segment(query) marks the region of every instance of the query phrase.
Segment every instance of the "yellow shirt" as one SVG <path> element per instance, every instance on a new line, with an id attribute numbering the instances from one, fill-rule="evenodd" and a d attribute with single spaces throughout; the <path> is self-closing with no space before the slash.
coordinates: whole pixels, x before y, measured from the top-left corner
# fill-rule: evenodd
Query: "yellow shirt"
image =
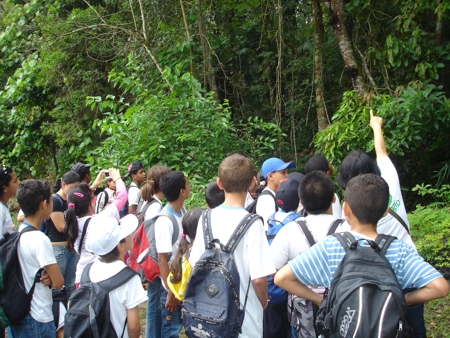
<path id="1" fill-rule="evenodd" d="M 170 279 L 173 275 L 170 271 L 170 273 L 167 279 L 167 282 L 170 289 L 175 296 L 178 300 L 183 301 L 185 296 L 186 289 L 189 278 L 192 271 L 192 268 L 187 258 L 186 253 L 182 258 L 182 276 L 181 281 L 175 284 L 171 283 Z"/>

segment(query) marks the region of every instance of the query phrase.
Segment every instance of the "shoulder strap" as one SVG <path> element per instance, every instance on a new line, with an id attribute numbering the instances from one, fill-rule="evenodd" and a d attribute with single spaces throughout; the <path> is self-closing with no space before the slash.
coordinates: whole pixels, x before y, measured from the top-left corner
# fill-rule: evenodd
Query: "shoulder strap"
<path id="1" fill-rule="evenodd" d="M 310 247 L 314 246 L 316 243 L 316 242 L 311 233 L 305 221 L 303 220 L 301 220 L 296 223 L 299 225 L 303 232 L 309 243 Z"/>
<path id="2" fill-rule="evenodd" d="M 242 238 L 248 229 L 255 221 L 259 219 L 263 219 L 259 216 L 255 214 L 251 214 L 249 213 L 244 217 L 238 225 L 227 243 L 224 248 L 226 252 L 231 253 L 233 253 Z"/>
<path id="3" fill-rule="evenodd" d="M 84 269 L 81 276 L 80 281 L 80 285 L 86 284 L 91 282 L 89 275 L 90 269 L 93 263 L 89 263 Z"/>
<path id="4" fill-rule="evenodd" d="M 388 209 L 388 213 L 392 216 L 404 227 L 408 234 L 410 233 L 410 231 L 404 220 L 394 211 L 390 208 Z"/>
<path id="5" fill-rule="evenodd" d="M 85 222 L 84 224 L 82 233 L 80 241 L 78 250 L 78 254 L 81 255 L 81 252 L 83 241 L 85 237 L 88 226 L 90 221 L 91 221 L 92 217 L 89 217 Z"/>
<path id="6" fill-rule="evenodd" d="M 384 255 L 385 255 L 388 248 L 394 239 L 396 239 L 396 237 L 388 235 L 383 234 L 379 234 L 375 240 L 375 242 L 378 246 L 380 248 L 380 252 Z"/>
<path id="7" fill-rule="evenodd" d="M 259 195 L 258 197 L 262 195 L 268 195 L 272 196 L 273 199 L 275 204 L 275 210 L 278 211 L 278 206 L 275 195 L 274 194 L 273 195 L 271 191 L 267 190 L 263 190 Z"/>
<path id="8" fill-rule="evenodd" d="M 356 241 L 356 240 L 352 234 L 348 232 L 343 232 L 345 233 L 334 233 L 333 236 L 335 236 L 339 241 L 344 248 L 346 253 L 349 251 L 352 244 L 352 243 Z"/>
<path id="9" fill-rule="evenodd" d="M 171 221 L 173 225 L 172 244 L 173 245 L 178 240 L 179 234 L 180 236 L 178 222 L 174 215 L 166 208 L 163 208 L 160 212 L 160 213 L 155 217 L 164 216 L 168 217 Z"/>
<path id="10" fill-rule="evenodd" d="M 146 212 L 150 206 L 152 204 L 158 201 L 155 199 L 153 199 L 153 200 L 146 203 L 140 212 L 140 214 L 146 215 L 145 214 Z"/>
<path id="11" fill-rule="evenodd" d="M 63 200 L 62 199 L 58 194 L 54 193 L 54 194 L 51 195 L 55 197 L 59 200 L 59 201 L 61 205 L 62 208 L 63 204 Z"/>
<path id="12" fill-rule="evenodd" d="M 328 233 L 327 231 L 327 236 L 332 234 L 335 233 L 336 230 L 338 226 L 340 226 L 344 221 L 344 219 L 336 219 L 332 224 L 330 227 Z"/>
<path id="13" fill-rule="evenodd" d="M 204 237 L 205 249 L 210 249 L 212 248 L 212 244 L 213 236 L 211 226 L 211 209 L 208 209 L 203 212 L 202 216 L 203 224 L 203 233 Z"/>
<path id="14" fill-rule="evenodd" d="M 108 293 L 118 288 L 126 283 L 130 280 L 136 275 L 139 275 L 135 271 L 130 268 L 130 267 L 127 266 L 115 275 L 105 280 L 98 283 L 102 285 L 102 286 Z"/>

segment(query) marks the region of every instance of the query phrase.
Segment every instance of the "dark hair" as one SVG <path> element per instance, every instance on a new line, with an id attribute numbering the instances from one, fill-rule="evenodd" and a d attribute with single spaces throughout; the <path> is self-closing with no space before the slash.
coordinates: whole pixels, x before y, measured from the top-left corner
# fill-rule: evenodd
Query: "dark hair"
<path id="1" fill-rule="evenodd" d="M 371 173 L 376 175 L 381 176 L 381 172 L 379 168 L 375 162 L 367 153 L 362 150 L 357 150 L 349 153 L 344 159 L 341 164 L 337 181 L 340 188 L 346 189 L 347 183 L 354 177 L 358 175 Z"/>
<path id="2" fill-rule="evenodd" d="M 160 187 L 164 195 L 168 202 L 174 202 L 179 198 L 180 194 L 180 190 L 185 189 L 186 187 L 187 181 L 184 175 L 181 171 L 171 171 L 166 174 L 161 178 L 160 183 Z"/>
<path id="3" fill-rule="evenodd" d="M 104 255 L 99 255 L 99 260 L 104 263 L 111 263 L 117 260 L 120 254 L 119 250 L 117 248 L 117 244 L 110 252 Z M 120 243 L 125 243 L 126 239 L 125 237 L 124 239 L 120 240 L 119 244 Z"/>
<path id="4" fill-rule="evenodd" d="M 312 171 L 304 177 L 299 186 L 298 192 L 301 203 L 305 210 L 310 214 L 319 214 L 323 213 L 329 209 L 332 203 L 335 190 L 333 181 L 329 178 L 327 174 L 322 171 Z"/>
<path id="5" fill-rule="evenodd" d="M 223 190 L 219 189 L 217 182 L 216 180 L 210 182 L 207 186 L 205 190 L 205 199 L 207 204 L 209 208 L 214 208 L 222 204 L 223 203 L 225 199 L 225 195 Z"/>
<path id="6" fill-rule="evenodd" d="M 27 179 L 19 184 L 16 195 L 18 203 L 23 212 L 26 217 L 34 215 L 39 209 L 40 203 L 45 200 L 45 201 L 50 202 L 51 198 L 51 193 L 49 183 L 43 180 Z"/>
<path id="7" fill-rule="evenodd" d="M 218 175 L 220 179 L 225 192 L 233 193 L 234 192 L 247 192 L 252 182 L 254 175 L 253 166 L 250 159 L 246 156 L 242 154 L 236 153 L 226 157 L 219 166 Z"/>
<path id="8" fill-rule="evenodd" d="M 63 181 L 66 184 L 70 184 L 78 182 L 80 182 L 80 176 L 76 173 L 72 171 L 68 171 L 70 172 L 66 172 L 61 178 L 58 178 L 53 187 L 53 193 L 57 193 L 61 188 L 62 184 Z"/>
<path id="9" fill-rule="evenodd" d="M 156 166 L 152 167 L 148 170 L 147 177 L 147 181 L 142 185 L 141 190 L 141 197 L 144 201 L 148 202 L 153 200 L 153 195 L 161 190 L 160 185 L 160 181 L 163 176 L 171 171 L 170 167 L 159 165 L 161 166 Z"/>
<path id="10" fill-rule="evenodd" d="M 319 154 L 318 154 L 313 156 L 306 162 L 304 170 L 305 170 L 305 174 L 307 174 L 311 172 L 316 170 L 325 172 L 326 174 L 329 169 L 328 164 L 329 166 L 329 162 L 323 155 Z"/>
<path id="11" fill-rule="evenodd" d="M 183 216 L 182 220 L 183 234 L 189 236 L 190 243 L 185 236 L 181 238 L 178 249 L 170 265 L 170 272 L 172 272 L 172 276 L 170 278 L 170 282 L 174 284 L 179 283 L 182 278 L 182 258 L 188 251 L 192 246 L 196 236 L 197 226 L 200 218 L 205 208 L 195 208 L 186 212 Z"/>
<path id="12" fill-rule="evenodd" d="M 11 181 L 12 179 L 11 173 L 13 172 L 13 169 L 7 166 L 3 165 L 0 171 L 0 197 L 3 195 L 4 191 L 4 187 L 7 187 Z"/>
<path id="13" fill-rule="evenodd" d="M 68 251 L 74 251 L 74 244 L 79 234 L 78 227 L 78 221 L 77 217 L 81 217 L 86 215 L 92 202 L 92 193 L 88 185 L 84 182 L 70 189 L 67 198 L 68 207 L 66 212 L 65 219 L 65 223 L 64 234 L 68 242 L 67 247 Z"/>
<path id="14" fill-rule="evenodd" d="M 348 183 L 344 195 L 344 199 L 357 219 L 362 224 L 369 224 L 376 225 L 383 216 L 387 209 L 389 198 L 389 187 L 385 180 L 382 177 L 375 174 L 364 174 L 352 178 Z"/>

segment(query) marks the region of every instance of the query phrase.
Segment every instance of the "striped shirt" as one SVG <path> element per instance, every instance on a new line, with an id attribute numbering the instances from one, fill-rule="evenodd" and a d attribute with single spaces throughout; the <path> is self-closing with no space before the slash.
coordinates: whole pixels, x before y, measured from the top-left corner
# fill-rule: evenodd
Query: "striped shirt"
<path id="1" fill-rule="evenodd" d="M 327 236 L 309 249 L 291 260 L 288 264 L 296 278 L 303 284 L 313 286 L 318 285 L 329 287 L 334 274 L 345 254 L 345 249 L 334 236 Z M 392 266 L 402 289 L 409 288 L 421 288 L 436 279 L 442 275 L 428 263 L 412 248 L 403 242 L 398 240 L 394 240 L 387 250 L 386 257 Z M 363 238 L 367 237 L 355 232 L 351 232 L 355 239 Z M 368 246 L 367 242 L 361 240 L 358 244 Z"/>

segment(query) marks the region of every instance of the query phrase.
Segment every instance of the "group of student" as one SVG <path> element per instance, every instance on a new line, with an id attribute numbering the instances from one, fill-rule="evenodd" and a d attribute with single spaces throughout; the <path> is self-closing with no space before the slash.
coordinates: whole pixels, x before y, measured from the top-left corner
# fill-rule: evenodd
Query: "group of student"
<path id="1" fill-rule="evenodd" d="M 233 256 L 240 277 L 239 302 L 245 313 L 239 337 L 315 337 L 314 316 L 308 317 L 322 303 L 324 288 L 329 288 L 334 274 L 345 254 L 344 248 L 331 232 L 342 233 L 350 231 L 355 239 L 374 239 L 381 233 L 397 237 L 387 249 L 386 255 L 404 292 L 408 308 L 408 318 L 415 337 L 426 337 L 423 315 L 423 302 L 448 295 L 449 284 L 436 270 L 419 256 L 411 239 L 397 172 L 387 153 L 382 132 L 382 119 L 371 114 L 370 124 L 374 133 L 376 163 L 364 151 L 353 151 L 342 161 L 337 181 L 345 193 L 342 207 L 335 192 L 331 166 L 323 155 L 314 155 L 305 165 L 305 174 L 287 172 L 296 165 L 274 157 L 264 161 L 257 179 L 250 158 L 240 153 L 228 154 L 219 165 L 217 180 L 210 183 L 205 191 L 211 232 L 216 242 L 227 243 L 238 225 L 251 211 L 261 216 L 251 224 L 236 247 Z M 125 175 L 131 178 L 132 184 L 127 188 L 119 171 L 114 168 L 100 171 L 92 185 L 89 165 L 79 163 L 57 180 L 52 193 L 46 181 L 30 179 L 20 182 L 12 169 L 4 165 L 0 173 L 0 218 L 3 234 L 14 229 L 7 205 L 8 200 L 15 194 L 24 216 L 19 231 L 29 226 L 44 230 L 24 233 L 21 237 L 18 253 L 26 288 L 31 289 L 37 269 L 45 269 L 34 290 L 30 312 L 21 322 L 8 328 L 8 337 L 54 337 L 63 334 L 66 308 L 61 301 L 57 323 L 52 311 L 53 303 L 52 290 L 63 289 L 68 299 L 88 278 L 92 283 L 99 283 L 117 275 L 127 267 L 128 255 L 133 245 L 133 234 L 139 226 L 138 218 L 144 222 L 154 219 L 154 244 L 157 254 L 155 258 L 160 275 L 144 285 L 138 275 L 109 293 L 111 322 L 118 337 L 140 337 L 139 303 L 147 302 L 145 335 L 149 338 L 162 338 L 178 337 L 182 329 L 181 309 L 191 273 L 206 250 L 204 227 L 205 207 L 186 211 L 183 206 L 190 194 L 189 182 L 183 173 L 164 166 L 154 166 L 146 172 L 141 162 L 131 162 Z M 269 298 L 269 291 L 278 287 L 283 288 L 284 296 Z M 95 197 L 94 191 L 106 180 L 107 187 Z M 163 196 L 168 202 L 163 206 Z"/>

